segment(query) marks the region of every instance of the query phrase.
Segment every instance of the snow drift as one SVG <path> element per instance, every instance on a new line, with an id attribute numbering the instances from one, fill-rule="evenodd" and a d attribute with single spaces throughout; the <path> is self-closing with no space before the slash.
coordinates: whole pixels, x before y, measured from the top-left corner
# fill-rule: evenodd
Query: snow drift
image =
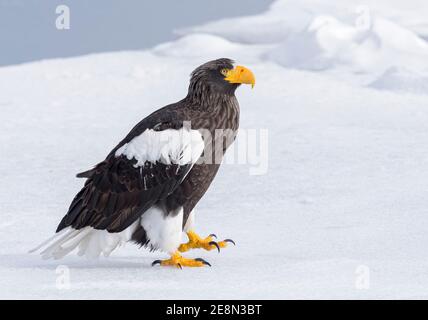
<path id="1" fill-rule="evenodd" d="M 285 67 L 313 71 L 332 71 L 336 77 L 364 85 L 374 82 L 388 70 L 396 68 L 405 68 L 421 78 L 415 79 L 417 83 L 423 82 L 427 75 L 428 44 L 426 40 L 428 24 L 422 17 L 408 8 L 417 8 L 422 12 L 428 12 L 428 4 L 422 1 L 374 1 L 364 5 L 349 1 L 334 2 L 328 1 L 308 1 L 282 0 L 274 3 L 268 12 L 260 15 L 222 20 L 204 25 L 176 31 L 180 34 L 205 33 L 223 37 L 231 41 L 248 44 L 270 44 L 273 48 L 267 47 L 262 55 L 263 59 L 275 62 Z M 402 79 L 408 84 L 400 88 L 404 91 L 415 92 L 419 91 L 419 84 Z M 382 89 L 388 89 L 387 85 Z"/>

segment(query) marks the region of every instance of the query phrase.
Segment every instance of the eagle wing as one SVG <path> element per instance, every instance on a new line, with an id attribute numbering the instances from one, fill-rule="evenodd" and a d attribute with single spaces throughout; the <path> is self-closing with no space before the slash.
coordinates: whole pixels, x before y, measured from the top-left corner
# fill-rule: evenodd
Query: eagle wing
<path id="1" fill-rule="evenodd" d="M 74 198 L 67 213 L 63 218 L 58 227 L 57 232 L 69 226 L 78 229 L 88 226 L 113 232 L 123 231 L 139 218 L 143 213 L 157 202 L 172 193 L 183 180 L 203 151 L 204 145 L 202 137 L 198 131 L 184 128 L 180 123 L 173 121 L 152 122 L 143 120 L 130 133 L 106 158 L 93 169 L 80 174 L 79 176 L 88 178 L 83 188 Z M 177 139 L 177 135 L 184 133 L 190 134 L 191 139 L 187 138 Z"/>

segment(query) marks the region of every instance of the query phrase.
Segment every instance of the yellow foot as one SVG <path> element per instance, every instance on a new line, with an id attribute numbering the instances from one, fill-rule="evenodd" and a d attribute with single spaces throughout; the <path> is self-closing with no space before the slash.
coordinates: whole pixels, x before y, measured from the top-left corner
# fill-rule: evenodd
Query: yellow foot
<path id="1" fill-rule="evenodd" d="M 162 266 L 175 266 L 181 269 L 183 267 L 202 267 L 206 265 L 211 266 L 211 264 L 201 258 L 192 259 L 188 259 L 181 256 L 179 252 L 178 251 L 172 255 L 170 259 L 164 260 L 157 260 L 152 263 L 152 266 L 158 264 Z"/>
<path id="2" fill-rule="evenodd" d="M 209 251 L 216 248 L 220 253 L 220 248 L 225 248 L 229 242 L 235 245 L 234 241 L 230 239 L 226 239 L 218 242 L 213 240 L 216 236 L 214 233 L 205 238 L 202 238 L 193 231 L 189 231 L 187 234 L 189 241 L 186 243 L 180 245 L 178 249 L 181 252 L 185 252 L 191 249 L 197 248 L 201 248 Z"/>

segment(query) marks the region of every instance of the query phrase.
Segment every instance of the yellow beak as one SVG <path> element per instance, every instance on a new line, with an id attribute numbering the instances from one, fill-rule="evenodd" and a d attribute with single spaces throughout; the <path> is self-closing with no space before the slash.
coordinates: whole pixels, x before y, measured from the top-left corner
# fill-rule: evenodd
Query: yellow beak
<path id="1" fill-rule="evenodd" d="M 251 84 L 252 88 L 254 87 L 255 83 L 255 79 L 254 75 L 251 70 L 245 67 L 241 66 L 237 66 L 233 69 L 228 71 L 228 72 L 225 78 L 228 82 L 232 83 L 247 84 Z"/>

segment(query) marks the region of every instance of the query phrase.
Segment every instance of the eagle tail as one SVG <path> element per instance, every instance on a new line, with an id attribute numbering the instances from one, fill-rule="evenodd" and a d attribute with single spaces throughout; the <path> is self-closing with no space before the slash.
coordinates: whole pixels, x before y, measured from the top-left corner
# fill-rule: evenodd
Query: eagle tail
<path id="1" fill-rule="evenodd" d="M 97 258 L 102 254 L 107 257 L 116 248 L 131 240 L 132 235 L 138 226 L 139 221 L 136 221 L 135 223 L 123 231 L 118 233 L 110 233 L 105 230 L 98 230 L 88 226 L 81 229 L 75 229 L 71 227 L 67 227 L 63 229 L 50 238 L 45 241 L 35 248 L 29 251 L 31 253 L 39 251 L 43 259 L 60 259 L 78 247 L 78 255 L 93 258 Z"/>
<path id="2" fill-rule="evenodd" d="M 75 249 L 79 245 L 80 241 L 90 233 L 91 228 L 85 228 L 78 230 L 68 227 L 55 234 L 54 236 L 45 241 L 35 248 L 30 251 L 30 253 L 35 252 L 41 250 L 40 253 L 43 259 L 48 259 L 50 258 L 59 259 L 63 257 L 67 254 Z"/>

